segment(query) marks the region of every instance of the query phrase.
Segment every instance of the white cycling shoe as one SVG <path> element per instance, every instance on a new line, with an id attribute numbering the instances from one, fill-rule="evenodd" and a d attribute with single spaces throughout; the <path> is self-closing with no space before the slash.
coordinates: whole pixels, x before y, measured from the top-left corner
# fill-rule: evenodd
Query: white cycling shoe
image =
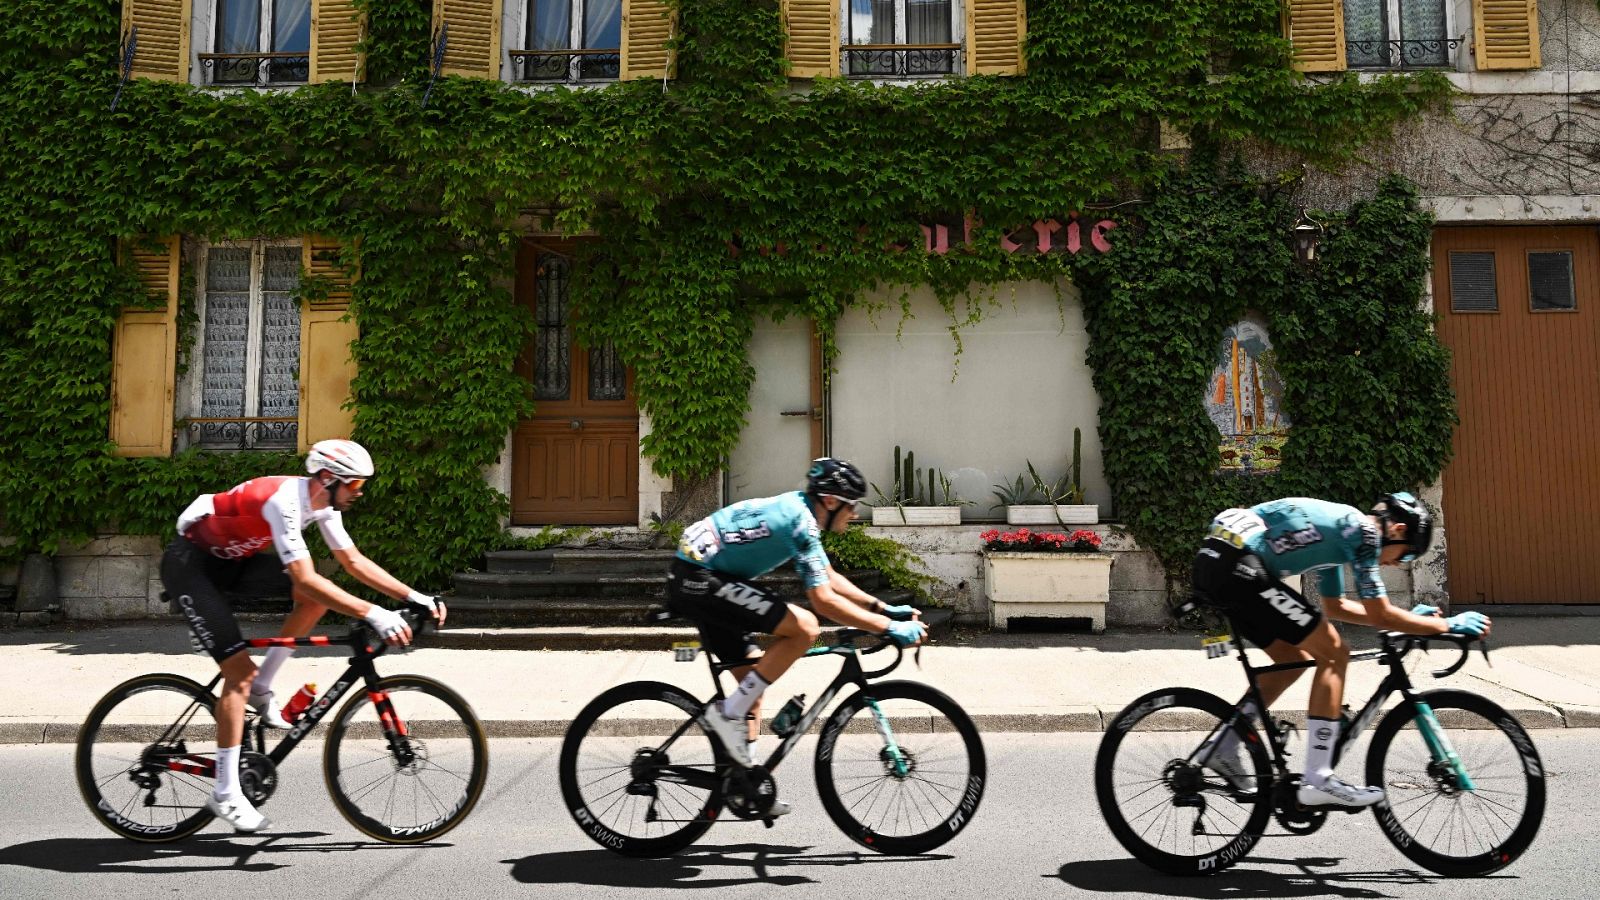
<path id="1" fill-rule="evenodd" d="M 1308 784 L 1302 781 L 1297 790 L 1297 800 L 1300 805 L 1308 807 L 1335 806 L 1350 809 L 1359 809 L 1372 806 L 1382 801 L 1385 797 L 1384 791 L 1378 787 L 1350 785 L 1333 775 L 1329 775 L 1321 784 Z"/>
<path id="2" fill-rule="evenodd" d="M 272 690 L 260 695 L 252 690 L 248 696 L 249 706 L 258 713 L 263 724 L 270 729 L 286 730 L 292 727 L 282 714 L 282 706 L 276 700 Z"/>
<path id="3" fill-rule="evenodd" d="M 753 755 L 748 739 L 748 729 L 744 719 L 733 720 L 724 716 L 717 701 L 711 701 L 697 721 L 717 738 L 730 758 L 741 767 L 749 768 L 754 765 Z"/>
<path id="4" fill-rule="evenodd" d="M 1206 763 L 1205 768 L 1221 776 L 1235 792 L 1245 794 L 1253 793 L 1256 787 L 1254 779 L 1250 773 L 1243 749 L 1238 740 L 1225 736 L 1222 740 L 1226 742 L 1226 746 L 1220 746 Z"/>
<path id="5" fill-rule="evenodd" d="M 224 799 L 220 799 L 213 795 L 207 800 L 207 808 L 214 816 L 232 826 L 237 833 L 255 833 L 263 830 L 270 826 L 270 821 L 265 817 L 243 796 L 237 795 Z"/>

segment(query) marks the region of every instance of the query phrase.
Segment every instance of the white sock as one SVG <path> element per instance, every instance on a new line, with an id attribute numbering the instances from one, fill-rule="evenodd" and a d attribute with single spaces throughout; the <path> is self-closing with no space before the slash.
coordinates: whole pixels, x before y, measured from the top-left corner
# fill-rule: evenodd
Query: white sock
<path id="1" fill-rule="evenodd" d="M 1235 731 L 1229 730 L 1224 733 L 1218 742 L 1218 754 L 1231 751 L 1239 741 L 1238 735 Z M 1241 725 L 1248 727 L 1256 713 L 1257 707 L 1253 700 L 1248 700 L 1241 706 L 1239 719 Z"/>
<path id="2" fill-rule="evenodd" d="M 722 714 L 729 719 L 743 719 L 768 686 L 768 682 L 753 668 L 744 678 L 735 692 L 722 703 Z"/>
<path id="3" fill-rule="evenodd" d="M 240 746 L 236 745 L 232 747 L 218 747 L 216 751 L 216 778 L 213 792 L 215 797 L 220 800 L 228 799 L 238 794 L 238 778 Z"/>
<path id="4" fill-rule="evenodd" d="M 295 651 L 294 647 L 273 647 L 268 649 L 250 689 L 251 693 L 260 696 L 271 692 L 274 679 L 280 668 Z"/>
<path id="5" fill-rule="evenodd" d="M 1333 773 L 1333 751 L 1339 739 L 1341 723 L 1338 719 L 1329 719 L 1307 716 L 1307 738 L 1305 771 L 1301 783 L 1320 787 Z"/>

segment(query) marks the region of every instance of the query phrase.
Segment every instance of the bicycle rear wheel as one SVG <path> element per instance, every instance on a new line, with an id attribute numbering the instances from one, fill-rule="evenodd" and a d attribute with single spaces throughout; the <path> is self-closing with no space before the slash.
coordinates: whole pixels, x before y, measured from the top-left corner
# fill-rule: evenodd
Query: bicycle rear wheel
<path id="1" fill-rule="evenodd" d="M 969 823 L 981 800 L 986 780 L 986 758 L 975 723 L 953 699 L 931 687 L 912 681 L 878 682 L 844 701 L 825 724 L 816 750 L 815 781 L 826 813 L 847 836 L 868 848 L 886 854 L 923 854 L 949 841 Z M 880 715 L 886 718 L 888 733 L 880 732 Z"/>
<path id="2" fill-rule="evenodd" d="M 81 795 L 99 822 L 125 838 L 146 842 L 171 842 L 190 836 L 213 820 L 205 805 L 214 787 L 214 753 L 216 741 L 215 696 L 193 680 L 170 674 L 153 674 L 132 679 L 111 690 L 90 712 L 79 734 L 74 765 Z"/>
<path id="3" fill-rule="evenodd" d="M 1140 697 L 1118 714 L 1108 726 L 1096 757 L 1095 791 L 1106 822 L 1115 837 L 1132 855 L 1161 872 L 1176 875 L 1213 874 L 1229 867 L 1248 853 L 1265 831 L 1271 811 L 1269 763 L 1257 731 L 1246 722 L 1236 730 L 1240 746 L 1245 752 L 1256 789 L 1243 793 L 1206 767 L 1200 759 L 1202 741 L 1233 713 L 1234 706 L 1210 693 L 1188 688 L 1166 688 Z"/>
<path id="4" fill-rule="evenodd" d="M 563 801 L 582 831 L 598 844 L 624 855 L 642 857 L 668 856 L 691 844 L 710 828 L 722 807 L 719 769 L 726 757 L 717 740 L 695 721 L 703 704 L 677 687 L 657 682 L 634 682 L 608 690 L 587 705 L 570 724 L 562 744 L 558 769 Z"/>
<path id="5" fill-rule="evenodd" d="M 420 843 L 443 835 L 464 820 L 481 796 L 488 772 L 488 747 L 482 726 L 468 703 L 444 684 L 423 676 L 403 675 L 380 679 L 375 689 L 353 694 L 334 717 L 324 749 L 324 772 L 327 788 L 340 813 L 356 828 L 373 839 L 390 843 Z"/>
<path id="6" fill-rule="evenodd" d="M 1376 727 L 1367 759 L 1367 781 L 1384 788 L 1387 800 L 1373 808 L 1385 835 L 1404 855 L 1421 866 L 1443 875 L 1483 875 L 1502 869 L 1528 849 L 1541 824 L 1546 795 L 1542 763 L 1529 735 L 1511 714 L 1488 699 L 1465 691 L 1439 690 L 1417 695 L 1433 709 L 1474 786 L 1469 791 L 1461 788 L 1451 767 L 1435 761 L 1407 703 L 1390 711 Z"/>

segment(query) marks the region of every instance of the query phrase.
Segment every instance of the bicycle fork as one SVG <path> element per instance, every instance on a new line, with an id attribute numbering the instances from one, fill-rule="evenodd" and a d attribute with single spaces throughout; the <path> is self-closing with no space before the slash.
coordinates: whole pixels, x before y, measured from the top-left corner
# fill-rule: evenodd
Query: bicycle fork
<path id="1" fill-rule="evenodd" d="M 1412 699 L 1415 711 L 1414 721 L 1435 762 L 1449 767 L 1456 777 L 1458 787 L 1463 790 L 1474 791 L 1476 786 L 1465 769 L 1464 765 L 1430 706 L 1420 699 Z"/>
<path id="2" fill-rule="evenodd" d="M 909 765 L 894 736 L 889 721 L 876 700 L 869 697 L 866 701 L 872 714 L 875 725 L 885 744 L 884 752 L 891 763 L 893 773 L 896 777 L 903 778 L 909 773 Z"/>

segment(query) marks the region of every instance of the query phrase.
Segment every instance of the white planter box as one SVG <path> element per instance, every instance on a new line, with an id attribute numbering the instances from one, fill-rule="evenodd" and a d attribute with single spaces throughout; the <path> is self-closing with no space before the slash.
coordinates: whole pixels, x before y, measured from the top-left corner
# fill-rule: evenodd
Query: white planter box
<path id="1" fill-rule="evenodd" d="M 989 602 L 991 627 L 1004 630 L 1010 617 L 1066 617 L 1089 618 L 1093 632 L 1103 632 L 1105 625 L 1105 607 L 1108 601 L 1112 555 L 1103 553 L 986 552 L 984 556 L 985 591 Z"/>
<path id="2" fill-rule="evenodd" d="M 1098 523 L 1098 506 L 1093 504 L 1052 506 L 1047 505 L 1010 505 L 1006 507 L 1006 520 L 1009 525 L 1090 525 Z"/>
<path id="3" fill-rule="evenodd" d="M 932 525 L 960 525 L 961 507 L 955 506 L 906 507 L 881 506 L 872 508 L 872 522 L 873 526 Z"/>

